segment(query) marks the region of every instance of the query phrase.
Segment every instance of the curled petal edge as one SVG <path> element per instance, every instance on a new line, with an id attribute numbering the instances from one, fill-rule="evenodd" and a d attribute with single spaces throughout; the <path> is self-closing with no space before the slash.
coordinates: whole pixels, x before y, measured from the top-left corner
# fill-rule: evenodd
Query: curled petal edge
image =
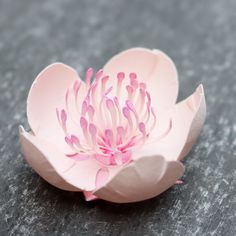
<path id="1" fill-rule="evenodd" d="M 198 86 L 198 87 L 193 95 L 186 99 L 187 102 L 190 102 L 191 97 L 193 99 L 190 105 L 189 103 L 190 108 L 194 109 L 195 111 L 186 139 L 184 146 L 181 152 L 178 157 L 178 160 L 182 160 L 190 151 L 192 147 L 197 140 L 197 139 L 200 134 L 201 130 L 206 118 L 206 103 L 205 98 L 203 85 L 202 84 Z"/>
<path id="2" fill-rule="evenodd" d="M 112 57 L 104 66 L 104 72 L 114 78 L 122 67 L 123 72 L 128 73 L 136 71 L 137 75 L 143 79 L 143 82 L 146 82 L 148 86 L 148 90 L 151 94 L 153 104 L 156 110 L 161 111 L 169 108 L 175 104 L 177 98 L 179 86 L 178 77 L 178 73 L 175 65 L 171 58 L 168 55 L 161 51 L 156 49 L 151 50 L 146 48 L 137 47 L 125 50 Z"/>
<path id="3" fill-rule="evenodd" d="M 163 156 L 159 155 L 155 155 L 151 156 L 146 156 L 137 159 L 132 163 L 128 165 L 120 171 L 111 179 L 103 186 L 95 191 L 93 195 L 99 198 L 109 201 L 117 203 L 125 203 L 136 202 L 146 200 L 154 197 L 160 194 L 166 190 L 170 187 L 183 175 L 184 171 L 184 167 L 181 162 L 177 161 L 167 161 Z"/>
<path id="4" fill-rule="evenodd" d="M 75 160 L 68 158 L 55 148 L 54 149 L 53 145 L 42 140 L 38 139 L 33 135 L 26 132 L 22 126 L 19 127 L 20 138 L 20 142 L 22 147 L 22 151 L 27 162 L 41 177 L 54 186 L 61 189 L 69 191 L 91 191 L 95 189 L 96 174 L 100 167 L 92 160 L 88 160 L 77 162 Z"/>
<path id="5" fill-rule="evenodd" d="M 78 74 L 74 69 L 67 65 L 59 62 L 50 65 L 41 71 L 35 79 L 30 89 L 27 100 L 27 114 L 28 122 L 30 126 L 32 131 L 35 135 L 39 135 L 46 138 L 54 133 L 58 133 L 58 123 L 56 119 L 56 108 L 64 106 L 64 96 L 66 93 L 66 89 L 77 80 L 83 82 L 80 78 Z M 56 137 L 59 135 L 53 135 Z"/>

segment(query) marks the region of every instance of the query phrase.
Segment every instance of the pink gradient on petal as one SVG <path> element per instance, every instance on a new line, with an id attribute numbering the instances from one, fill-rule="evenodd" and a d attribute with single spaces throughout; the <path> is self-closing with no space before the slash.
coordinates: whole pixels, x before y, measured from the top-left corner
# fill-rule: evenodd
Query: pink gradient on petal
<path id="1" fill-rule="evenodd" d="M 109 172 L 108 168 L 104 167 L 100 169 L 99 169 L 96 175 L 96 183 L 95 181 L 96 188 L 98 188 L 104 185 L 108 179 L 109 177 Z M 85 197 L 86 201 L 91 201 L 96 200 L 99 198 L 94 195 L 93 194 L 94 191 L 85 191 L 83 192 Z"/>
<path id="2" fill-rule="evenodd" d="M 178 85 L 177 72 L 175 66 L 169 57 L 161 51 L 141 48 L 134 48 L 125 51 L 115 56 L 106 64 L 104 68 L 96 72 L 90 67 L 85 74 L 84 83 L 73 69 L 61 63 L 57 63 L 49 66 L 38 75 L 30 90 L 27 102 L 27 114 L 32 133 L 26 133 L 22 127 L 20 133 L 21 143 L 26 160 L 45 180 L 57 187 L 72 191 L 83 191 L 87 202 L 98 198 L 119 203 L 140 201 L 154 197 L 164 191 L 172 185 L 182 183 L 179 179 L 184 171 L 183 165 L 179 162 L 189 151 L 196 140 L 199 134 L 205 119 L 206 109 L 203 85 L 199 86 L 193 94 L 185 100 L 175 105 L 178 91 Z"/>
<path id="3" fill-rule="evenodd" d="M 109 177 L 109 172 L 108 168 L 104 167 L 100 169 L 99 169 L 96 176 L 96 183 L 95 181 L 96 188 L 98 188 L 104 185 L 107 180 Z"/>
<path id="4" fill-rule="evenodd" d="M 79 161 L 73 160 L 73 158 L 69 158 L 50 142 L 41 139 L 27 132 L 21 126 L 20 131 L 20 139 L 22 148 L 25 158 L 29 164 L 40 176 L 53 185 L 59 188 L 64 189 L 71 191 L 83 191 L 81 190 L 91 191 L 95 189 L 95 183 L 97 171 L 101 168 L 98 164 L 99 163 L 89 158 L 87 160 Z"/>
<path id="5" fill-rule="evenodd" d="M 156 196 L 164 191 L 171 186 L 183 175 L 184 169 L 183 165 L 179 161 L 174 161 L 168 162 L 161 156 L 157 154 L 151 155 L 141 150 L 136 150 L 139 151 L 143 154 L 142 158 L 139 158 L 130 164 L 121 169 L 121 170 L 102 187 L 95 191 L 93 194 L 98 197 L 105 200 L 118 203 L 122 203 L 135 202 L 145 200 Z"/>
<path id="6" fill-rule="evenodd" d="M 100 79 L 97 76 L 98 71 L 95 76 L 94 83 L 89 83 L 92 79 L 92 67 L 86 73 L 85 81 L 90 81 L 86 83 L 87 89 L 85 96 L 81 98 L 81 107 L 79 112 L 73 116 L 68 102 L 68 98 L 73 97 L 75 89 L 75 84 L 66 90 L 65 99 L 66 108 L 61 108 L 61 114 L 58 119 L 62 129 L 65 134 L 65 141 L 72 150 L 71 154 L 66 153 L 68 157 L 73 158 L 77 160 L 81 160 L 87 156 L 95 157 L 96 160 L 100 161 L 102 165 L 122 165 L 131 161 L 132 157 L 131 150 L 139 146 L 144 144 L 156 123 L 156 115 L 151 104 L 151 97 L 143 82 L 140 82 L 138 76 L 135 72 L 129 73 L 129 79 L 126 80 L 124 85 L 120 84 L 121 79 L 123 81 L 125 77 L 125 72 L 118 72 L 117 76 L 118 80 L 118 90 L 113 89 L 111 78 L 103 74 L 99 75 Z M 79 124 L 75 130 L 79 130 L 77 135 L 72 134 L 69 125 L 71 121 L 79 121 Z M 128 93 L 125 94 L 125 97 L 119 99 L 119 89 L 128 88 Z M 100 99 L 98 102 L 94 100 L 94 94 L 100 94 Z M 142 93 L 136 91 L 139 86 L 141 86 Z M 56 109 L 56 117 L 59 113 L 57 107 Z M 77 99 L 74 104 L 78 108 Z M 120 103 L 123 103 L 123 108 L 120 107 Z M 78 153 L 77 157 L 74 153 Z"/>
<path id="7" fill-rule="evenodd" d="M 135 70 L 137 77 L 147 84 L 148 89 L 150 92 L 153 99 L 153 104 L 158 112 L 171 107 L 175 102 L 177 98 L 178 90 L 178 80 L 177 71 L 175 66 L 171 59 L 164 53 L 158 50 L 151 50 L 143 48 L 133 48 L 124 51 L 116 55 L 110 59 L 104 67 L 104 73 L 109 75 L 111 77 L 115 77 L 119 72 L 122 68 L 123 73 L 133 76 L 132 74 Z"/>
<path id="8" fill-rule="evenodd" d="M 84 196 L 86 201 L 91 201 L 99 199 L 99 198 L 94 195 L 93 196 L 93 191 L 83 191 Z"/>
<path id="9" fill-rule="evenodd" d="M 171 129 L 166 136 L 161 139 L 161 142 L 157 142 L 157 150 L 164 155 L 167 159 L 172 160 L 182 160 L 187 154 L 190 150 L 199 135 L 201 129 L 205 120 L 206 114 L 206 106 L 205 101 L 204 90 L 202 85 L 200 85 L 193 94 L 186 99 L 175 105 L 173 109 L 163 114 L 163 117 L 159 117 L 159 123 L 153 131 L 151 135 L 154 137 L 161 133 L 160 129 L 168 126 L 168 115 L 172 120 Z"/>
<path id="10" fill-rule="evenodd" d="M 64 143 L 63 132 L 60 127 L 60 125 L 57 121 L 57 116 L 55 116 L 55 112 L 57 108 L 64 108 L 65 104 L 64 97 L 69 86 L 73 86 L 75 81 L 81 81 L 76 71 L 70 67 L 64 64 L 60 63 L 55 63 L 45 68 L 37 77 L 33 83 L 30 90 L 27 101 L 27 115 L 29 124 L 34 134 L 35 134 L 51 141 L 55 144 L 61 147 L 65 147 Z"/>

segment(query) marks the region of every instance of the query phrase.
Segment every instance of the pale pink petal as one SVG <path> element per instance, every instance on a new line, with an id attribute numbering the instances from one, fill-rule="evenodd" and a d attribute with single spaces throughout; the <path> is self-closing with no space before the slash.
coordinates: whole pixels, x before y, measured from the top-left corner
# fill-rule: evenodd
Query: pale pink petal
<path id="1" fill-rule="evenodd" d="M 100 187 L 108 180 L 109 176 L 109 171 L 107 167 L 103 167 L 99 169 L 96 176 L 96 183 L 95 181 L 96 188 L 99 188 Z"/>
<path id="2" fill-rule="evenodd" d="M 60 63 L 55 63 L 47 67 L 39 74 L 35 80 L 32 85 L 28 96 L 27 105 L 27 111 L 28 121 L 31 128 L 34 134 L 49 139 L 55 143 L 59 144 L 63 139 L 64 134 L 61 128 L 57 119 L 56 110 L 58 108 L 60 109 L 65 108 L 65 96 L 67 89 L 75 83 L 75 81 L 80 79 L 76 71 L 70 67 L 64 64 Z"/>
<path id="3" fill-rule="evenodd" d="M 94 195 L 93 196 L 93 191 L 83 191 L 84 196 L 86 201 L 91 201 L 99 199 L 99 198 Z"/>
<path id="4" fill-rule="evenodd" d="M 184 169 L 183 165 L 177 161 L 168 161 L 163 157 L 157 154 L 149 155 L 149 153 L 142 152 L 141 150 L 137 150 L 136 155 L 145 154 L 141 158 L 137 158 L 134 162 L 130 164 L 125 167 L 120 171 L 109 181 L 101 188 L 94 192 L 94 195 L 102 199 L 109 201 L 118 203 L 122 203 L 135 202 L 144 200 L 155 197 L 167 189 L 171 186 L 183 175 Z"/>
<path id="5" fill-rule="evenodd" d="M 133 72 L 137 73 L 139 79 L 147 83 L 147 89 L 150 93 L 152 98 L 152 103 L 156 110 L 159 111 L 171 107 L 176 101 L 178 93 L 178 80 L 177 71 L 175 66 L 171 59 L 164 53 L 158 50 L 151 50 L 143 48 L 133 48 L 122 52 L 111 59 L 108 62 L 104 67 L 104 73 L 110 75 L 112 79 L 111 80 L 115 81 L 118 72 L 125 72 L 128 78 L 129 74 Z"/>
<path id="6" fill-rule="evenodd" d="M 99 169 L 96 175 L 96 180 L 95 182 L 96 188 L 99 188 L 104 185 L 107 181 L 109 177 L 109 169 L 107 167 L 103 167 Z M 86 201 L 90 201 L 98 199 L 99 198 L 94 195 L 93 194 L 94 191 L 85 191 L 83 192 L 85 197 Z"/>
<path id="7" fill-rule="evenodd" d="M 152 131 L 152 136 L 158 136 L 165 129 L 167 129 L 162 127 L 167 127 L 169 119 L 173 120 L 172 121 L 172 127 L 169 133 L 164 138 L 157 142 L 156 149 L 158 152 L 163 154 L 167 159 L 172 160 L 181 160 L 188 153 L 198 137 L 206 117 L 206 106 L 205 101 L 204 90 L 202 85 L 200 85 L 193 94 L 183 101 L 175 105 L 174 109 L 159 117 L 159 123 L 157 123 L 156 129 Z"/>
<path id="8" fill-rule="evenodd" d="M 57 187 L 65 190 L 76 191 L 91 191 L 95 189 L 96 175 L 100 167 L 98 163 L 94 160 L 90 158 L 88 160 L 78 161 L 69 158 L 57 148 L 53 144 L 39 138 L 27 132 L 21 127 L 20 130 L 20 139 L 24 156 L 27 161 L 32 168 L 43 178 L 48 182 Z"/>

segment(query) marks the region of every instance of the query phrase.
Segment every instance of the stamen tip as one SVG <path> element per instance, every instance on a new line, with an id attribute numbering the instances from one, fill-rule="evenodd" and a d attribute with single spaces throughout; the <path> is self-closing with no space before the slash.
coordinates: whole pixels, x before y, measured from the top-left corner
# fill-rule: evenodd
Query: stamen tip
<path id="1" fill-rule="evenodd" d="M 145 134 L 146 132 L 146 128 L 144 123 L 142 122 L 140 122 L 139 125 L 139 129 L 141 133 Z"/>
<path id="2" fill-rule="evenodd" d="M 129 74 L 129 78 L 132 79 L 136 79 L 137 78 L 137 74 L 132 72 Z"/>
<path id="3" fill-rule="evenodd" d="M 120 79 L 124 79 L 125 75 L 125 73 L 124 72 L 121 72 L 117 73 L 117 78 Z"/>
<path id="4" fill-rule="evenodd" d="M 123 107 L 123 109 L 122 110 L 125 117 L 129 117 L 129 109 L 127 107 Z"/>
<path id="5" fill-rule="evenodd" d="M 107 107 L 108 109 L 112 109 L 114 106 L 113 101 L 111 99 L 107 99 L 106 102 Z"/>
<path id="6" fill-rule="evenodd" d="M 80 124 L 82 129 L 87 129 L 88 124 L 87 120 L 83 117 L 81 117 L 80 120 Z"/>
<path id="7" fill-rule="evenodd" d="M 94 136 L 96 134 L 97 130 L 96 126 L 92 123 L 90 123 L 89 126 L 89 131 L 92 136 Z"/>

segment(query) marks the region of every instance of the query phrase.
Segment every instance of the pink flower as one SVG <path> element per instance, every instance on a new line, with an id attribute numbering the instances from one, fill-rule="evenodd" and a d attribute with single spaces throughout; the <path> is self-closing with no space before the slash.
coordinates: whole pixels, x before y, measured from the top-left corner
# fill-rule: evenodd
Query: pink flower
<path id="1" fill-rule="evenodd" d="M 40 73 L 34 82 L 30 90 L 27 103 L 27 114 L 31 132 L 27 132 L 20 126 L 20 136 L 23 152 L 28 163 L 35 171 L 47 181 L 58 188 L 71 191 L 83 191 L 87 201 L 98 198 L 119 203 L 142 201 L 156 196 L 170 187 L 183 175 L 184 169 L 181 161 L 191 148 L 198 136 L 205 119 L 206 109 L 203 87 L 201 84 L 192 95 L 182 102 L 175 104 L 178 92 L 178 82 L 176 69 L 170 58 L 161 51 L 138 48 L 134 48 L 125 51 L 115 56 L 105 65 L 103 69 L 94 74 L 91 68 L 87 71 L 84 83 L 74 69 L 61 63 L 56 63 L 49 66 Z"/>

